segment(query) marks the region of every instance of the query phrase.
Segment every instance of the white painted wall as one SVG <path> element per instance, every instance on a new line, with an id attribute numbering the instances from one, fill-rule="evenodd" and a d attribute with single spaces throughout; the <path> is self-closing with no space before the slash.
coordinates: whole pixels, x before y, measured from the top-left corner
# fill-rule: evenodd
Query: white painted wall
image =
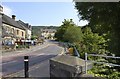
<path id="1" fill-rule="evenodd" d="M 32 34 L 31 30 L 28 29 L 27 32 L 27 39 L 31 39 L 31 34 Z"/>

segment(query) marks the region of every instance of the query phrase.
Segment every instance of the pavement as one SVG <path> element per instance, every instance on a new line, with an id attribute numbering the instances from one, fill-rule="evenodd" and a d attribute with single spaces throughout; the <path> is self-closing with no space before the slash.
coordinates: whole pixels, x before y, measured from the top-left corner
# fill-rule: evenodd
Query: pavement
<path id="1" fill-rule="evenodd" d="M 49 70 L 50 69 L 49 66 L 49 60 L 47 60 L 41 63 L 36 65 L 29 68 L 29 77 L 50 77 Z M 9 77 L 24 77 L 24 70 L 22 70 L 20 71 L 6 76 Z M 47 71 L 49 72 L 46 72 Z M 45 72 L 45 73 L 44 74 L 44 72 Z"/>
<path id="2" fill-rule="evenodd" d="M 27 48 L 23 50 L 23 49 L 9 52 L 2 52 L 2 58 L 7 57 L 11 56 L 9 57 L 14 56 L 20 55 L 26 53 L 34 52 L 35 51 L 46 47 L 50 45 L 50 43 L 46 42 L 44 44 L 33 46 L 29 49 Z M 23 52 L 24 52 L 25 53 L 23 53 Z"/>
<path id="3" fill-rule="evenodd" d="M 7 66 L 3 68 L 5 68 L 5 70 L 7 69 L 8 72 L 8 70 L 11 71 L 13 70 L 9 68 L 7 68 L 6 67 L 11 67 L 12 65 L 14 66 L 19 66 L 17 65 L 13 65 L 16 61 L 15 62 L 12 60 L 15 60 L 15 58 L 17 59 L 16 57 L 18 56 L 18 60 L 20 59 L 19 56 L 23 56 L 28 55 L 32 56 L 31 59 L 32 59 L 31 61 L 35 60 L 34 61 L 33 63 L 37 62 L 35 61 L 38 60 L 38 61 L 35 65 L 31 66 L 30 66 L 29 70 L 30 68 L 29 73 L 29 77 L 47 77 L 51 76 L 49 74 L 49 60 L 52 56 L 53 57 L 57 55 L 61 55 L 64 54 L 64 48 L 57 45 L 57 42 L 54 42 L 54 43 L 50 41 L 46 41 L 44 44 L 35 46 L 29 49 L 21 50 L 14 51 L 12 52 L 8 52 L 2 53 L 2 60 L 6 62 L 1 63 L 5 66 Z M 23 69 L 21 70 L 20 70 L 14 73 L 8 75 L 5 77 L 24 77 L 24 69 Z M 61 53 L 55 53 L 59 51 Z M 5 63 L 7 62 L 5 61 L 11 61 L 9 62 Z M 45 52 L 50 52 L 48 53 Z M 20 64 L 19 62 L 18 64 Z M 13 66 L 12 68 L 14 68 Z M 7 65 L 8 63 L 8 66 Z M 16 68 L 17 70 L 17 67 Z"/>

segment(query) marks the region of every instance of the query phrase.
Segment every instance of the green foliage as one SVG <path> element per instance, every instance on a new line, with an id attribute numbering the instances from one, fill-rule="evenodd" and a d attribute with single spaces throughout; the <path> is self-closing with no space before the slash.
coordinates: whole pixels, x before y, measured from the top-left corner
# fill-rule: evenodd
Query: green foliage
<path id="1" fill-rule="evenodd" d="M 120 34 L 120 21 L 119 23 L 120 19 L 120 2 L 114 3 L 93 3 L 95 2 L 90 3 L 86 3 L 76 2 L 75 5 L 76 9 L 77 9 L 80 16 L 80 19 L 84 20 L 88 20 L 89 21 L 89 25 L 87 26 L 91 27 L 92 30 L 95 34 L 96 32 L 100 34 L 100 35 L 107 34 L 107 37 L 106 38 L 111 40 L 108 43 L 108 50 L 113 53 L 117 55 L 118 56 L 120 56 L 120 36 L 119 38 Z"/>
<path id="2" fill-rule="evenodd" d="M 90 52 L 94 50 L 95 51 L 94 49 L 92 50 L 91 47 L 95 48 L 94 47 L 97 48 L 97 46 L 94 45 L 94 43 L 92 47 L 90 43 L 87 43 L 89 41 L 90 42 L 91 40 L 94 40 L 93 42 L 97 44 L 96 42 L 98 41 L 96 41 L 94 39 L 92 39 L 93 37 L 91 36 L 98 37 L 99 35 L 102 35 L 104 38 L 103 40 L 102 37 L 100 37 L 96 39 L 101 39 L 100 43 L 101 42 L 100 46 L 101 44 L 104 45 L 102 48 L 103 48 L 103 50 L 102 51 L 104 51 L 104 46 L 106 46 L 107 45 L 107 47 L 105 47 L 105 49 L 107 49 L 109 52 L 115 54 L 115 56 L 120 56 L 120 22 L 119 22 L 120 21 L 120 13 L 119 12 L 120 12 L 120 2 L 117 2 L 115 3 L 115 2 L 114 3 L 108 3 L 108 2 L 107 3 L 94 3 L 93 1 L 92 3 L 82 3 L 82 2 L 75 2 L 75 7 L 78 11 L 81 20 L 82 19 L 82 20 L 88 20 L 89 21 L 89 24 L 88 25 L 89 27 L 91 27 L 92 31 L 93 31 L 94 35 L 91 34 L 88 36 L 88 35 L 85 35 L 86 38 L 86 40 L 89 40 L 86 43 L 88 47 L 87 48 L 91 49 L 90 51 L 87 51 Z M 106 78 L 109 78 L 109 79 L 120 79 L 119 77 L 120 77 L 119 72 L 118 71 L 120 71 L 120 68 L 118 66 L 117 69 L 119 69 L 118 71 L 115 72 L 111 72 L 111 69 L 107 69 L 107 71 L 104 71 L 104 72 L 111 72 L 111 73 L 108 74 L 106 76 L 104 75 Z M 95 68 L 96 73 L 94 72 L 93 73 L 97 74 L 97 75 L 101 75 L 99 72 L 99 71 L 97 71 L 97 69 L 99 70 L 102 70 L 98 68 Z M 102 44 L 102 42 L 104 43 L 104 39 L 107 41 L 107 43 L 105 43 L 105 45 L 104 44 Z M 113 62 L 117 62 L 118 65 L 120 62 L 119 60 L 117 60 Z M 100 51 L 101 49 L 97 51 Z M 88 37 L 89 39 L 87 39 Z M 93 46 L 95 46 L 93 47 Z M 100 48 L 98 47 L 98 48 Z M 110 60 L 110 61 L 112 61 Z M 105 36 L 104 36 L 105 35 Z M 90 40 L 91 39 L 91 40 Z M 85 46 L 86 47 L 86 46 Z M 90 48 L 89 47 L 90 47 Z M 88 50 L 88 49 L 87 49 Z"/>
<path id="3" fill-rule="evenodd" d="M 28 45 L 18 45 L 16 48 L 20 49 L 23 48 L 28 48 Z"/>
<path id="4" fill-rule="evenodd" d="M 32 34 L 31 39 L 32 40 L 34 40 L 38 38 L 38 36 L 33 36 Z"/>
<path id="5" fill-rule="evenodd" d="M 106 64 L 98 64 L 100 65 L 96 64 L 91 70 L 88 70 L 88 73 L 91 74 L 92 74 L 96 77 L 101 77 L 109 79 L 120 79 L 120 72 L 119 72 L 113 68 L 105 65 Z"/>
<path id="6" fill-rule="evenodd" d="M 82 33 L 80 28 L 78 27 L 69 27 L 66 31 L 64 35 L 63 36 L 65 42 L 75 43 L 79 43 L 82 39 Z"/>
<path id="7" fill-rule="evenodd" d="M 90 28 L 91 27 L 87 27 L 82 30 L 83 32 L 83 40 L 80 44 L 79 46 L 78 44 L 79 50 L 79 51 L 82 57 L 84 57 L 84 54 L 87 53 L 92 53 L 101 54 L 105 54 L 107 44 L 106 46 L 106 42 L 107 42 L 104 37 L 96 33 L 93 33 Z"/>
<path id="8" fill-rule="evenodd" d="M 80 42 L 82 39 L 82 33 L 80 28 L 76 26 L 72 20 L 73 19 L 67 20 L 65 18 L 64 22 L 61 23 L 63 23 L 59 28 L 56 33 L 55 36 L 57 39 L 57 40 L 67 42 L 73 43 Z"/>
<path id="9" fill-rule="evenodd" d="M 71 27 L 71 21 L 64 19 L 65 20 L 61 23 L 63 23 L 59 28 L 55 34 L 55 38 L 57 38 L 57 40 L 62 41 L 64 41 L 63 36 L 66 31 L 68 27 Z"/>

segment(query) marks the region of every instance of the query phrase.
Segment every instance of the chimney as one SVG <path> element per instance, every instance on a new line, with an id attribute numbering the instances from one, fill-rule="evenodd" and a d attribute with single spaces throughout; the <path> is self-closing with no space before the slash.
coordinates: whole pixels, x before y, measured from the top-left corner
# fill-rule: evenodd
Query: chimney
<path id="1" fill-rule="evenodd" d="M 30 24 L 30 29 L 31 31 L 32 27 Z"/>
<path id="2" fill-rule="evenodd" d="M 0 14 L 3 14 L 3 8 L 0 4 Z"/>
<path id="3" fill-rule="evenodd" d="M 26 22 L 27 28 L 29 28 L 29 24 L 27 23 Z"/>
<path id="4" fill-rule="evenodd" d="M 28 25 L 30 24 L 26 23 L 27 26 L 30 26 Z"/>
<path id="5" fill-rule="evenodd" d="M 17 16 L 13 15 L 12 14 L 12 19 L 16 20 L 15 19 L 15 17 Z"/>

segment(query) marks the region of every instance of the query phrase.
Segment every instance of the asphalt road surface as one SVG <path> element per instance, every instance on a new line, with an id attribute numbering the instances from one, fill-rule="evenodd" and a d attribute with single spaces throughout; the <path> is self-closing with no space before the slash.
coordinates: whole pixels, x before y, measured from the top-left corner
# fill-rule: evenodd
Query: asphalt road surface
<path id="1" fill-rule="evenodd" d="M 22 52 L 21 50 L 21 53 L 16 55 L 12 55 L 12 52 L 10 56 L 8 53 L 8 56 L 3 57 L 3 60 L 1 65 L 0 63 L 1 66 L 2 64 L 2 75 L 4 77 L 24 77 L 24 56 L 29 56 L 29 77 L 47 77 L 51 76 L 49 74 L 49 59 L 58 55 L 62 53 L 63 52 L 63 48 L 59 46 L 53 42 L 47 42 L 45 46 L 44 44 L 41 48 L 41 50 L 39 46 L 35 47 L 37 48 L 34 47 L 34 51 L 28 52 L 30 51 Z"/>

